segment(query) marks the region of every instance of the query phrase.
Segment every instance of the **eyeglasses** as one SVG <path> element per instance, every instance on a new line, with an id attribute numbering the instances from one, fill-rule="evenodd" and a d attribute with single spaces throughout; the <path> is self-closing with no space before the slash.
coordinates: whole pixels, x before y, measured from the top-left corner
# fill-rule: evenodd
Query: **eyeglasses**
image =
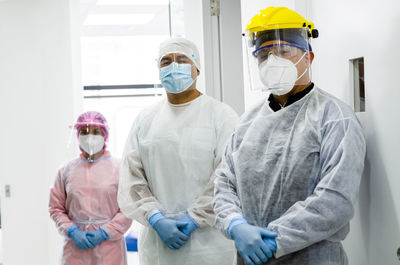
<path id="1" fill-rule="evenodd" d="M 253 51 L 253 56 L 254 56 L 258 59 L 259 63 L 260 63 L 266 60 L 270 54 L 277 56 L 282 58 L 289 59 L 297 55 L 302 49 L 303 48 L 299 45 L 291 43 L 275 43 L 277 44 L 273 44 L 261 47 Z"/>
<path id="2" fill-rule="evenodd" d="M 92 127 L 89 125 L 81 127 L 79 131 L 79 135 L 86 135 L 90 134 L 97 135 L 101 135 L 102 133 L 101 129 L 98 127 Z"/>

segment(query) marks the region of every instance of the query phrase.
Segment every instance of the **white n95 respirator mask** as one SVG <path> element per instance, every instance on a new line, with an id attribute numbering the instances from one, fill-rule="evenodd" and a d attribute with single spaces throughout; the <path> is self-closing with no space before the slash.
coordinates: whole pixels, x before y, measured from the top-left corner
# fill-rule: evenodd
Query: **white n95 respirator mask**
<path id="1" fill-rule="evenodd" d="M 295 63 L 288 59 L 282 58 L 273 54 L 269 55 L 267 60 L 266 60 L 259 65 L 259 75 L 261 80 L 265 87 L 263 90 L 268 91 L 275 95 L 283 95 L 289 93 L 295 85 L 296 81 L 300 79 L 308 70 L 308 67 L 298 78 L 298 72 L 296 66 L 304 57 L 306 53 L 304 53 L 302 57 Z"/>
<path id="2" fill-rule="evenodd" d="M 103 136 L 99 135 L 95 135 L 87 134 L 89 135 L 85 135 L 79 136 L 79 142 L 80 146 L 85 152 L 91 156 L 99 152 L 103 149 L 105 141 Z"/>

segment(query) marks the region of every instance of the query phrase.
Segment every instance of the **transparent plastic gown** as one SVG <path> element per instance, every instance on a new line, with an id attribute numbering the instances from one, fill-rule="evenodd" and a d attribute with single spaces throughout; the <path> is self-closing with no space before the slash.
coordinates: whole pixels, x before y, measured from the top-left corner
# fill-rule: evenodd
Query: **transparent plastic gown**
<path id="1" fill-rule="evenodd" d="M 55 222 L 58 229 L 65 237 L 61 264 L 66 265 L 125 265 L 127 264 L 124 234 L 131 227 L 131 220 L 120 211 L 117 200 L 118 184 L 120 161 L 114 158 L 112 158 L 107 150 L 104 155 L 99 159 L 94 161 L 87 160 L 82 156 L 69 162 L 59 170 L 54 185 L 51 189 L 50 194 L 49 210 L 52 218 Z M 67 235 L 67 231 L 74 224 L 84 231 L 92 231 L 97 230 L 101 227 L 107 234 L 111 238 L 90 249 L 84 250 L 76 247 L 73 242 Z"/>

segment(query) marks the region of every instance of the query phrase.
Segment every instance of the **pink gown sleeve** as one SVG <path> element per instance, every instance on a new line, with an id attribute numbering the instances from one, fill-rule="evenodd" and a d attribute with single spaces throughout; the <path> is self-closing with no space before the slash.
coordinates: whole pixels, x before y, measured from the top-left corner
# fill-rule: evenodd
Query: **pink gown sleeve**
<path id="1" fill-rule="evenodd" d="M 110 240 L 118 240 L 123 237 L 125 233 L 129 230 L 130 226 L 131 226 L 132 220 L 128 218 L 119 210 L 117 214 L 115 215 L 111 221 L 101 227 L 107 234 L 108 235 Z"/>
<path id="2" fill-rule="evenodd" d="M 50 216 L 54 221 L 60 233 L 67 236 L 67 232 L 70 227 L 74 224 L 70 219 L 67 214 L 68 210 L 66 208 L 66 195 L 65 184 L 63 179 L 63 175 L 64 167 L 58 171 L 58 173 L 54 185 L 50 191 L 49 208 Z"/>

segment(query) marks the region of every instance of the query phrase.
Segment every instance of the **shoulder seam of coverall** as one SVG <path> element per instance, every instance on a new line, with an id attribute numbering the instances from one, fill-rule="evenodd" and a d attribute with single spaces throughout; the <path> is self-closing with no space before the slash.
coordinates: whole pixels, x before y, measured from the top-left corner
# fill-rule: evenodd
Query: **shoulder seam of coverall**
<path id="1" fill-rule="evenodd" d="M 321 128 L 320 131 L 324 130 L 326 126 L 332 123 L 344 122 L 345 121 L 349 120 L 354 122 L 356 120 L 352 117 L 348 117 L 346 118 L 338 119 L 329 121 L 324 124 Z M 347 129 L 344 126 L 343 129 L 343 130 L 345 134 Z"/>
<path id="2" fill-rule="evenodd" d="M 348 117 L 344 118 L 341 118 L 333 120 L 328 121 L 324 124 L 322 128 L 331 123 L 344 121 L 347 120 L 354 120 L 354 118 L 352 117 Z"/>
<path id="3" fill-rule="evenodd" d="M 64 171 L 61 176 L 61 179 L 65 186 L 66 177 L 64 173 Z"/>
<path id="4" fill-rule="evenodd" d="M 333 102 L 339 111 L 341 115 L 341 116 L 344 120 L 345 116 L 343 112 L 342 109 L 339 105 L 336 98 L 334 96 L 332 99 L 331 97 L 331 102 Z M 322 95 L 324 94 L 320 92 L 323 91 L 319 89 L 318 91 L 320 95 Z M 324 96 L 326 96 L 325 94 Z"/>
<path id="5" fill-rule="evenodd" d="M 350 197 L 349 197 L 345 194 L 337 191 L 337 190 L 330 188 L 329 189 L 329 185 L 324 185 L 322 184 L 317 187 L 318 188 L 320 188 L 322 192 L 332 192 L 337 194 L 344 198 L 345 200 L 350 202 L 352 209 L 354 210 L 355 206 L 354 208 L 353 202 Z M 330 179 L 328 183 L 329 184 L 334 180 Z M 309 203 L 305 204 L 306 206 L 310 205 L 310 201 Z"/>
<path id="6" fill-rule="evenodd" d="M 221 130 L 226 123 L 227 123 L 228 119 L 223 119 L 223 118 L 227 116 L 226 114 L 230 115 L 228 116 L 234 116 L 232 115 L 231 115 L 230 110 L 228 108 L 224 108 L 223 112 L 222 112 L 217 116 L 221 116 L 222 117 L 222 122 L 217 122 L 216 118 L 218 117 L 215 115 L 214 114 L 213 121 L 214 119 L 214 124 L 216 124 L 215 128 L 217 133 L 218 132 L 221 131 Z M 218 137 L 218 134 L 215 135 Z M 236 112 L 235 113 L 237 116 Z"/>
<path id="7" fill-rule="evenodd" d="M 240 115 L 237 123 L 235 127 L 235 128 L 253 122 L 248 120 L 250 117 L 250 120 L 254 120 L 254 118 L 257 115 L 254 115 L 254 111 L 255 112 L 258 114 L 264 106 L 264 104 L 270 105 L 267 103 L 269 102 L 264 99 L 256 103 L 252 106 L 246 111 Z M 253 118 L 251 118 L 252 116 Z"/>
<path id="8" fill-rule="evenodd" d="M 150 108 L 146 108 L 140 112 L 139 113 L 135 119 L 134 119 L 131 130 L 134 129 L 137 131 L 139 128 L 139 124 L 142 122 L 143 118 L 144 112 L 148 112 L 150 111 L 146 111 L 152 107 L 148 107 Z"/>
<path id="9" fill-rule="evenodd" d="M 66 178 L 66 174 L 65 173 L 70 166 L 70 163 L 68 163 L 61 169 L 62 171 L 62 175 L 61 173 L 62 181 L 64 184 L 65 185 Z"/>
<path id="10" fill-rule="evenodd" d="M 134 132 L 136 142 L 139 143 L 139 137 L 138 137 L 140 126 L 139 128 L 139 124 L 141 121 L 140 113 L 137 118 L 134 120 L 133 125 L 131 129 L 132 132 Z M 132 133 L 129 134 L 130 141 L 133 139 L 131 139 L 132 137 Z"/>

